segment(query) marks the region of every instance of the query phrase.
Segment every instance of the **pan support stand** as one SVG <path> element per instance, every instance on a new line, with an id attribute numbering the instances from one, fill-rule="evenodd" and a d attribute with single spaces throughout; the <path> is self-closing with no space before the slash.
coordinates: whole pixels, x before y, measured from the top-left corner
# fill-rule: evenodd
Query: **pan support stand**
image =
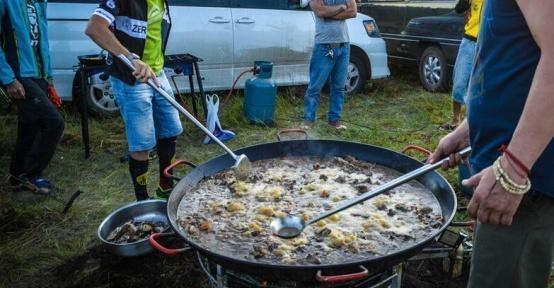
<path id="1" fill-rule="evenodd" d="M 362 280 L 362 282 L 353 284 L 353 287 L 368 288 L 381 288 L 385 287 L 390 288 L 402 288 L 402 281 L 404 270 L 404 264 L 402 263 L 396 266 L 395 266 L 383 273 L 374 275 Z M 208 278 L 208 281 L 211 288 L 227 288 L 229 284 L 229 279 L 230 275 L 235 273 L 228 274 L 222 266 L 211 262 L 208 259 L 197 252 L 198 261 L 202 270 Z M 242 275 L 249 279 L 243 279 L 247 282 L 251 282 L 255 286 L 254 279 L 246 275 Z M 289 287 L 287 286 L 290 282 L 283 283 L 283 287 Z M 371 279 L 380 279 L 376 281 Z M 289 286 L 293 288 L 298 286 Z M 233 276 L 237 278 L 237 275 Z M 329 285 L 324 287 L 330 287 Z"/>
<path id="2" fill-rule="evenodd" d="M 221 266 L 216 264 L 216 270 L 213 274 L 210 263 L 207 258 L 203 257 L 198 251 L 197 253 L 198 261 L 202 270 L 207 277 L 209 281 L 210 287 L 215 288 L 223 288 L 227 287 L 227 278 L 224 270 Z"/>
<path id="3" fill-rule="evenodd" d="M 394 274 L 390 277 L 392 277 L 389 288 L 401 288 L 402 284 L 402 280 L 403 268 L 402 264 L 398 265 L 393 268 Z M 375 285 L 378 287 L 380 286 Z"/>

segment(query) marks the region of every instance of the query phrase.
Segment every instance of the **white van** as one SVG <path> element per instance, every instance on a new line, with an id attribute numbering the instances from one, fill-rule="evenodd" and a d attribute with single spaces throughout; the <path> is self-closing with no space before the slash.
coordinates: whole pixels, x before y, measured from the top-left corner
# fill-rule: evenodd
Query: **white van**
<path id="1" fill-rule="evenodd" d="M 300 0 L 169 0 L 172 18 L 172 28 L 166 54 L 178 54 L 189 53 L 203 59 L 200 66 L 205 91 L 212 91 L 229 89 L 235 77 L 243 71 L 252 67 L 255 60 L 268 60 L 274 63 L 273 78 L 279 86 L 304 85 L 308 83 L 308 67 L 313 45 L 315 25 L 313 13 L 308 9 L 300 7 Z M 70 100 L 74 94 L 72 89 L 75 78 L 74 66 L 78 63 L 77 57 L 83 55 L 98 54 L 101 50 L 84 33 L 86 23 L 98 4 L 98 0 L 48 0 L 48 11 L 50 46 L 56 87 L 64 100 Z M 375 21 L 370 17 L 359 13 L 357 18 L 347 20 L 351 42 L 351 59 L 347 87 L 347 92 L 356 92 L 362 88 L 366 80 L 387 77 L 390 73 L 387 64 L 386 46 L 378 31 Z M 91 110 L 97 113 L 113 112 L 118 110 L 117 104 L 110 92 L 109 81 L 100 79 L 101 71 L 88 81 L 93 85 L 86 96 Z M 177 77 L 179 89 L 186 92 L 188 88 L 188 79 Z M 244 81 L 240 81 L 238 87 L 243 87 Z"/>

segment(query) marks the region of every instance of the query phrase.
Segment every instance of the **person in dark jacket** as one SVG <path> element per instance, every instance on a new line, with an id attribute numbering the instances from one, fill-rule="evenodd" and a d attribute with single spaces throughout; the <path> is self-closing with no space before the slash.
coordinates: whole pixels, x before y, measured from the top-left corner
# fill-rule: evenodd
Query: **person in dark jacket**
<path id="1" fill-rule="evenodd" d="M 183 131 L 178 112 L 166 99 L 145 83 L 149 79 L 153 79 L 155 83 L 169 94 L 174 95 L 164 71 L 164 54 L 171 22 L 168 2 L 163 0 L 140 0 L 134 1 L 102 0 L 90 20 L 85 33 L 100 46 L 111 53 L 113 62 L 108 71 L 111 79 L 112 88 L 120 107 L 120 111 L 126 128 L 127 139 L 130 155 L 129 168 L 137 200 L 146 200 L 150 197 L 147 191 L 147 184 L 149 176 L 149 152 L 156 146 L 159 161 L 160 175 L 159 185 L 155 194 L 157 198 L 167 198 L 173 187 L 173 181 L 163 175 L 163 171 L 174 160 L 177 136 Z M 129 69 L 118 57 L 125 57 L 135 66 L 136 71 L 132 73 Z"/>
<path id="2" fill-rule="evenodd" d="M 49 193 L 52 185 L 42 175 L 54 154 L 64 128 L 64 121 L 57 108 L 49 99 L 48 92 L 52 77 L 49 52 L 47 29 L 46 0 L 1 0 L 0 8 L 0 83 L 5 89 L 10 97 L 15 100 L 18 110 L 18 126 L 16 144 L 12 155 L 10 169 L 10 184 L 29 188 L 36 192 Z"/>

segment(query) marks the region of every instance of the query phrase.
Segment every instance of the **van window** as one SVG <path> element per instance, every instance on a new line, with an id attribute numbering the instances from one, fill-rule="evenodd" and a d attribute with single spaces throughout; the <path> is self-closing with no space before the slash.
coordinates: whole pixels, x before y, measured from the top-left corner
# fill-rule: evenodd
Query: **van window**
<path id="1" fill-rule="evenodd" d="M 190 6 L 211 7 L 230 7 L 230 0 L 168 0 L 169 5 L 176 6 Z M 79 1 L 71 0 L 48 0 L 48 2 L 55 3 L 71 3 L 75 4 L 84 3 L 91 3 L 98 4 L 100 0 L 77 0 Z"/>
<path id="2" fill-rule="evenodd" d="M 230 0 L 168 0 L 169 5 L 174 6 L 189 6 L 208 7 L 230 7 Z"/>
<path id="3" fill-rule="evenodd" d="M 233 8 L 243 8 L 266 9 L 270 9 L 291 10 L 296 10 L 300 9 L 300 0 L 231 0 L 231 4 Z"/>
<path id="4" fill-rule="evenodd" d="M 364 3 L 381 2 L 408 2 L 411 0 L 391 0 L 393 1 L 389 0 L 362 0 L 357 4 Z M 443 0 L 439 0 L 441 1 Z M 454 1 L 456 0 L 452 0 Z"/>

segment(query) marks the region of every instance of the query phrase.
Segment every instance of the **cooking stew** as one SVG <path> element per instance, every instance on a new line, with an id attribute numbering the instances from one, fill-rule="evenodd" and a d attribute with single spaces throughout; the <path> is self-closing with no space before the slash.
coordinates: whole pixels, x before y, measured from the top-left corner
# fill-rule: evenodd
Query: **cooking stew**
<path id="1" fill-rule="evenodd" d="M 288 214 L 296 214 L 307 220 L 345 200 L 366 192 L 401 175 L 392 169 L 358 160 L 352 157 L 287 157 L 252 162 L 254 168 L 249 178 L 243 181 L 237 180 L 232 169 L 227 170 L 204 179 L 184 197 L 177 210 L 178 229 L 197 244 L 208 250 L 216 251 L 229 257 L 270 264 L 291 265 L 308 265 L 331 264 L 370 259 L 398 252 L 436 233 L 444 224 L 439 202 L 431 192 L 418 182 L 413 181 L 307 227 L 299 237 L 292 239 L 283 239 L 271 234 L 269 224 L 274 217 L 282 217 Z"/>

